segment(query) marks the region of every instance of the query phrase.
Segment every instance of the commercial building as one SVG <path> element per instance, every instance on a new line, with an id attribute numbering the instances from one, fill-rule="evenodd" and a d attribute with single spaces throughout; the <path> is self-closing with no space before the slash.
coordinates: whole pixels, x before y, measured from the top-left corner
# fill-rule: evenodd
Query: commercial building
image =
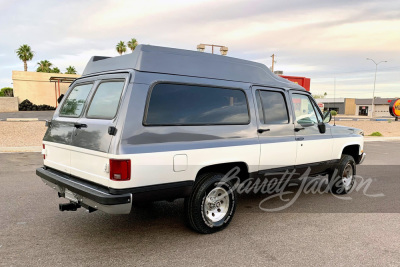
<path id="1" fill-rule="evenodd" d="M 338 114 L 345 115 L 370 116 L 371 116 L 372 106 L 372 99 L 365 99 L 343 98 L 321 98 L 316 100 L 319 105 L 324 111 L 331 110 L 335 110 Z M 390 102 L 395 98 L 381 98 L 377 97 L 379 98 L 375 98 L 374 105 L 374 117 L 383 117 L 390 116 L 389 109 Z"/>
<path id="2" fill-rule="evenodd" d="M 382 98 L 376 97 L 374 103 L 374 117 L 378 117 L 391 116 L 389 112 L 389 108 L 390 102 L 394 99 L 392 98 Z M 367 116 L 371 116 L 372 108 L 372 99 L 356 99 L 356 113 L 355 115 Z"/>
<path id="3" fill-rule="evenodd" d="M 321 99 L 316 99 L 316 100 L 319 105 L 324 110 L 322 111 L 328 111 L 335 110 L 338 114 L 347 115 L 355 115 L 356 111 L 356 99 L 352 98 L 319 98 Z M 322 105 L 319 104 L 323 104 L 323 107 L 322 106 Z"/>

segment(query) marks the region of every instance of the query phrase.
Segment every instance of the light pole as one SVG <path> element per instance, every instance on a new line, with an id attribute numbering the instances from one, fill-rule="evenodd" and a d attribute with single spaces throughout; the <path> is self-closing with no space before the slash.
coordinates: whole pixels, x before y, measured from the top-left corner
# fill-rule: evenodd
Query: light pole
<path id="1" fill-rule="evenodd" d="M 219 47 L 220 49 L 221 56 L 222 55 L 227 55 L 228 49 L 228 47 L 219 45 L 209 44 L 201 44 L 197 45 L 197 50 L 200 52 L 204 52 L 206 46 L 211 46 L 212 48 L 212 54 L 214 54 L 214 47 Z"/>
<path id="2" fill-rule="evenodd" d="M 374 102 L 375 96 L 374 98 L 375 92 L 376 80 L 378 65 L 381 63 L 388 62 L 386 61 L 381 61 L 378 63 L 376 63 L 373 59 L 367 58 L 367 60 L 369 60 L 373 61 L 376 66 L 375 76 L 374 80 L 374 84 L 373 95 L 372 102 L 371 117 L 373 117 L 374 109 Z"/>

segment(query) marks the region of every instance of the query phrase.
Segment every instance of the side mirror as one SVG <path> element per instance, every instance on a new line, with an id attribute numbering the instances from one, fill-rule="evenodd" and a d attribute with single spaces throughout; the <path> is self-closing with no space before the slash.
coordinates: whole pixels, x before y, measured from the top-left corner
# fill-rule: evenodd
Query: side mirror
<path id="1" fill-rule="evenodd" d="M 326 111 L 323 116 L 323 122 L 325 123 L 329 123 L 331 121 L 332 117 L 332 115 L 330 111 Z"/>
<path id="2" fill-rule="evenodd" d="M 62 100 L 64 96 L 64 94 L 61 94 L 57 100 L 57 101 L 59 104 Z"/>
<path id="3" fill-rule="evenodd" d="M 324 122 L 319 122 L 318 125 L 319 132 L 322 134 L 326 132 L 326 126 Z"/>

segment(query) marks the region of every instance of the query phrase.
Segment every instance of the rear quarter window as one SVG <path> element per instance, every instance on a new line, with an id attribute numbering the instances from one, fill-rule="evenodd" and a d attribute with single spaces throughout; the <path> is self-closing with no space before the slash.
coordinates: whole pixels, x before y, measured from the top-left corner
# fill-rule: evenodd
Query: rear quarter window
<path id="1" fill-rule="evenodd" d="M 93 97 L 87 112 L 86 116 L 87 118 L 104 119 L 113 119 L 116 115 L 120 100 L 122 91 L 125 83 L 122 79 L 121 81 L 114 81 L 104 82 L 100 83 Z"/>
<path id="2" fill-rule="evenodd" d="M 144 125 L 216 125 L 248 124 L 250 121 L 248 109 L 247 99 L 244 91 L 237 89 L 233 89 L 203 86 L 176 84 L 156 84 L 152 90 L 147 107 L 147 111 L 144 121 Z"/>
<path id="3" fill-rule="evenodd" d="M 85 84 L 81 85 L 78 85 L 74 87 L 66 99 L 63 105 L 60 110 L 60 116 L 69 117 L 79 117 L 81 114 L 84 107 L 84 105 L 93 85 L 94 84 Z"/>

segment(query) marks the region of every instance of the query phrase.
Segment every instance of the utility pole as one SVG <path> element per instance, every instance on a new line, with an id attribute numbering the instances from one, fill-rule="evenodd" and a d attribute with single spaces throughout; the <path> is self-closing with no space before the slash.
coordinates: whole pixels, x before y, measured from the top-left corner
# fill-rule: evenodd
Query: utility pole
<path id="1" fill-rule="evenodd" d="M 275 58 L 275 54 L 274 54 L 270 57 L 272 57 L 272 64 L 271 71 L 274 72 L 274 68 Z"/>
<path id="2" fill-rule="evenodd" d="M 372 102 L 371 117 L 373 118 L 375 97 L 375 93 L 376 79 L 378 67 L 379 64 L 381 63 L 388 62 L 386 61 L 382 61 L 378 63 L 376 63 L 373 59 L 367 58 L 367 60 L 369 60 L 373 61 L 376 66 L 375 75 L 374 82 L 374 86 L 373 93 Z"/>
<path id="3" fill-rule="evenodd" d="M 334 109 L 336 106 L 336 77 L 334 77 Z M 334 126 L 336 126 L 336 124 L 335 117 L 337 116 L 333 116 L 334 118 Z"/>

